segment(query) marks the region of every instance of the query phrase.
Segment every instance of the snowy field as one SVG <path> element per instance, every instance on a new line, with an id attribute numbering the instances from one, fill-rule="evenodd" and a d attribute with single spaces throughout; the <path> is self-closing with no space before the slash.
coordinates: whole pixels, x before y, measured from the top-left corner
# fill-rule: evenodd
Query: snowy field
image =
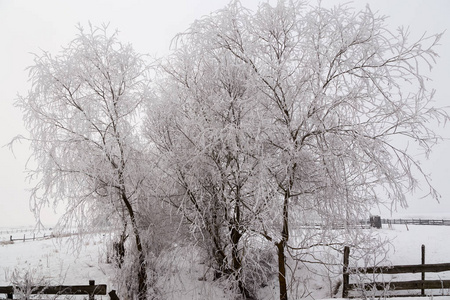
<path id="1" fill-rule="evenodd" d="M 52 232 L 51 230 L 40 231 L 34 234 L 37 240 L 27 240 L 34 237 L 32 230 L 18 229 L 0 229 L 0 255 L 1 259 L 0 268 L 0 286 L 10 285 L 12 281 L 23 281 L 26 277 L 36 281 L 40 284 L 43 283 L 53 285 L 59 285 L 63 284 L 72 285 L 88 285 L 90 279 L 95 280 L 97 284 L 102 284 L 108 281 L 108 271 L 110 271 L 111 265 L 105 263 L 106 260 L 102 251 L 104 248 L 101 234 L 91 235 L 89 240 L 79 243 L 67 237 L 59 239 L 55 238 L 51 238 Z M 11 234 L 13 239 L 21 238 L 25 235 L 26 241 L 21 240 L 10 242 Z"/>
<path id="2" fill-rule="evenodd" d="M 113 272 L 112 266 L 106 263 L 105 250 L 107 241 L 104 234 L 92 234 L 89 240 L 82 243 L 74 244 L 78 247 L 74 251 L 71 237 L 42 239 L 33 241 L 9 241 L 11 235 L 15 238 L 21 237 L 25 234 L 27 238 L 33 235 L 32 230 L 0 228 L 0 286 L 10 285 L 12 281 L 20 281 L 27 277 L 40 283 L 44 282 L 53 285 L 65 284 L 70 285 L 86 285 L 91 278 L 98 284 L 108 284 L 108 291 L 114 289 L 114 284 L 108 279 Z M 385 225 L 379 230 L 374 229 L 380 236 L 389 238 L 392 242 L 385 264 L 419 264 L 421 260 L 421 244 L 426 245 L 426 263 L 437 263 L 450 262 L 449 240 L 450 226 L 393 225 L 391 229 Z M 173 253 L 173 263 L 177 265 L 177 275 L 167 279 L 166 286 L 168 293 L 163 296 L 168 299 L 229 299 L 230 295 L 221 288 L 219 283 L 197 280 L 205 273 L 206 267 L 199 262 L 195 251 L 186 252 L 182 250 L 178 253 Z M 330 291 L 328 287 L 321 286 L 321 281 L 317 281 L 309 298 L 322 299 L 330 297 Z M 261 299 L 272 299 L 276 298 L 277 289 L 271 288 L 260 295 Z M 450 279 L 450 273 L 437 273 L 435 278 Z M 413 274 L 411 278 L 392 278 L 399 280 L 420 279 L 420 274 Z M 427 272 L 427 279 L 433 279 L 432 275 Z M 43 232 L 34 234 L 37 237 L 43 236 Z M 45 232 L 46 236 L 52 235 L 50 230 Z M 450 297 L 439 297 L 439 299 L 450 299 Z M 103 299 L 110 299 L 107 295 Z"/>
<path id="3" fill-rule="evenodd" d="M 387 254 L 386 261 L 379 265 L 409 265 L 421 263 L 421 251 L 422 245 L 425 245 L 425 263 L 429 264 L 438 263 L 450 263 L 450 259 L 449 250 L 450 242 L 448 238 L 450 234 L 450 226 L 409 225 L 393 225 L 391 230 L 387 226 L 383 224 L 383 229 L 379 230 L 379 234 L 383 237 L 388 237 L 391 241 L 390 251 Z M 421 272 L 414 274 L 378 275 L 376 280 L 385 282 L 394 281 L 421 280 Z M 435 279 L 450 280 L 450 272 L 441 272 L 439 273 L 426 273 L 426 279 Z M 450 299 L 450 290 L 434 290 L 432 291 L 426 291 L 426 294 L 433 293 L 441 293 L 448 296 L 440 296 L 436 299 Z M 414 299 L 412 296 L 406 299 Z M 416 299 L 424 299 L 422 296 Z"/>

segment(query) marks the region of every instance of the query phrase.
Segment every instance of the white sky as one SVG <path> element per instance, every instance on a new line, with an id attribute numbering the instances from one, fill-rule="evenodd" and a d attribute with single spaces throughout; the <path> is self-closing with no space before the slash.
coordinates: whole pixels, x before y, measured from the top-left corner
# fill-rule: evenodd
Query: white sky
<path id="1" fill-rule="evenodd" d="M 17 134 L 27 135 L 22 123 L 22 117 L 20 111 L 12 106 L 18 92 L 24 96 L 28 88 L 28 75 L 25 68 L 33 63 L 31 53 L 41 49 L 55 53 L 75 37 L 77 22 L 86 27 L 89 20 L 94 26 L 110 22 L 110 28 L 120 30 L 119 39 L 123 42 L 131 42 L 138 52 L 161 55 L 167 52 L 171 40 L 176 33 L 183 31 L 196 19 L 225 6 L 229 0 L 160 0 L 156 1 L 134 0 L 121 1 L 115 0 L 0 0 L 0 147 L 6 144 Z M 34 224 L 33 216 L 29 211 L 27 185 L 25 178 L 25 165 L 29 154 L 28 145 L 24 143 L 15 146 L 15 157 L 7 147 L 0 148 L 0 227 Z M 369 2 L 372 10 L 391 17 L 387 21 L 395 28 L 401 25 L 409 26 L 413 37 L 419 37 L 423 32 L 435 33 L 450 29 L 450 1 L 398 0 L 355 1 L 354 6 L 362 9 Z M 439 205 L 430 199 L 418 200 L 424 192 L 410 197 L 410 207 L 406 213 L 413 214 L 434 213 L 438 214 L 445 213 L 450 217 L 450 142 L 448 141 L 436 148 L 429 161 L 423 162 L 423 168 L 433 176 L 433 183 L 443 197 Z M 434 80 L 430 86 L 436 89 L 436 98 L 437 106 L 445 106 L 450 104 L 450 30 L 444 36 L 438 51 L 441 57 L 429 76 Z M 244 6 L 253 10 L 257 7 L 259 0 L 240 0 Z M 55 223 L 55 218 L 50 213 L 45 218 L 47 224 Z M 339 1 L 324 0 L 321 5 L 326 6 L 339 3 Z M 450 127 L 440 132 L 449 138 Z"/>

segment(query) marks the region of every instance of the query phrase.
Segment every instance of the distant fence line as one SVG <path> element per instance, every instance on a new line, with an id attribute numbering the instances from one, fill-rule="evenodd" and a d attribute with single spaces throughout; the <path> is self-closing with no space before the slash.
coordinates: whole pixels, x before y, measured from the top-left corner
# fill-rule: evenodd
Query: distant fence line
<path id="1" fill-rule="evenodd" d="M 61 232 L 63 231 L 57 231 L 53 232 L 51 231 L 38 233 L 26 231 L 9 231 L 8 236 L 9 234 L 9 240 L 7 236 L 3 237 L 4 238 L 0 237 L 0 242 L 1 244 L 17 241 L 35 241 L 48 239 L 55 238 L 62 238 L 72 236 L 88 234 L 103 234 L 112 230 L 109 228 L 102 228 L 98 229 L 84 232 L 79 232 L 75 230 L 71 231 Z M 12 235 L 11 233 L 16 233 L 16 234 Z M 22 232 L 25 232 L 22 236 Z"/>
<path id="2" fill-rule="evenodd" d="M 20 241 L 24 241 L 22 242 L 29 241 L 42 240 L 54 238 L 59 238 L 77 235 L 80 233 L 76 232 L 66 232 L 60 233 L 62 232 L 58 232 L 54 233 L 52 232 L 48 234 L 46 233 L 41 234 L 43 235 L 36 235 L 34 232 L 32 236 L 24 234 L 23 236 L 17 236 L 10 235 L 9 240 L 9 242 Z M 91 233 L 84 233 L 86 234 L 99 233 L 97 232 L 93 232 Z"/>
<path id="3" fill-rule="evenodd" d="M 14 233 L 31 232 L 35 231 L 33 230 L 35 229 L 3 229 L 5 230 L 0 230 L 0 235 L 10 234 Z"/>
<path id="4" fill-rule="evenodd" d="M 48 235 L 44 233 L 42 236 L 36 236 L 33 232 L 33 236 L 31 237 L 26 237 L 25 233 L 23 236 L 24 237 L 14 238 L 11 234 L 9 240 L 10 242 L 19 241 L 24 241 L 22 242 L 33 240 L 31 241 L 40 240 L 53 238 L 56 236 L 52 234 L 54 233 Z"/>
<path id="5" fill-rule="evenodd" d="M 418 225 L 431 225 L 446 226 L 450 226 L 450 219 L 430 219 L 413 218 L 409 219 L 381 219 L 381 223 L 384 224 L 390 225 L 395 224 Z"/>
<path id="6" fill-rule="evenodd" d="M 3 227 L 1 231 L 0 229 L 0 235 L 8 235 L 20 233 L 28 233 L 32 234 L 34 233 L 38 234 L 44 232 L 49 234 L 53 232 L 56 235 L 70 235 L 77 234 L 79 233 L 78 229 L 74 228 L 67 228 L 62 230 L 58 229 L 57 230 L 50 228 L 37 229 L 33 228 L 13 228 L 3 229 Z M 106 227 L 99 227 L 89 231 L 84 231 L 82 232 L 86 234 L 95 233 L 101 233 L 106 231 L 110 231 L 113 229 L 110 227 L 104 226 Z"/>
<path id="7" fill-rule="evenodd" d="M 391 225 L 395 224 L 418 225 L 429 225 L 446 226 L 450 226 L 450 219 L 432 219 L 412 218 L 410 219 L 381 219 L 381 224 Z M 79 233 L 75 231 L 69 232 L 62 232 L 54 233 L 52 232 L 48 234 L 44 233 L 43 235 L 37 236 L 34 232 L 32 236 L 33 237 L 24 235 L 19 237 L 10 235 L 9 242 L 17 241 L 21 241 L 40 240 L 52 238 L 57 237 L 62 237 L 74 235 L 78 235 Z M 350 227 L 362 227 L 360 228 L 378 227 L 373 222 L 372 218 L 369 220 L 360 220 L 358 224 L 350 225 Z M 8 230 L 0 231 L 0 234 L 20 233 L 25 232 L 29 232 L 32 230 L 26 229 L 14 229 Z M 322 228 L 324 224 L 306 223 L 301 226 L 304 228 Z M 336 229 L 340 229 L 347 228 L 349 224 L 345 224 L 332 224 L 330 228 Z M 98 233 L 102 231 L 93 231 L 92 233 Z"/>
<path id="8" fill-rule="evenodd" d="M 333 229 L 358 228 L 366 229 L 371 227 L 380 228 L 382 224 L 388 225 L 389 227 L 394 224 L 419 225 L 429 225 L 446 226 L 450 226 L 450 219 L 424 219 L 420 218 L 402 219 L 382 219 L 378 216 L 374 216 L 369 219 L 362 219 L 357 222 L 358 223 L 346 224 L 342 222 L 340 223 L 324 224 L 326 223 L 315 223 L 313 222 L 309 223 L 305 223 L 301 225 L 302 228 L 317 229 L 322 229 L 325 227 Z"/>

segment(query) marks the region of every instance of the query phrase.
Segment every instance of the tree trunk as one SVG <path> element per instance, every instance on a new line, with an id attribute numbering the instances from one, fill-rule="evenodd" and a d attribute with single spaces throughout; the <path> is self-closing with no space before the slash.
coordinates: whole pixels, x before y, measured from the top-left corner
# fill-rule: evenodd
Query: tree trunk
<path id="1" fill-rule="evenodd" d="M 217 221 L 216 209 L 214 208 L 212 211 L 212 216 L 211 221 L 205 218 L 205 226 L 208 233 L 212 239 L 212 254 L 214 259 L 217 264 L 218 268 L 214 273 L 214 280 L 218 279 L 228 272 L 227 267 L 227 260 L 226 255 L 223 248 L 222 243 L 220 236 L 220 227 Z"/>
<path id="2" fill-rule="evenodd" d="M 282 240 L 281 241 L 275 244 L 278 250 L 278 265 L 279 271 L 278 276 L 279 282 L 280 300 L 288 300 L 287 291 L 286 271 L 285 262 L 286 258 L 284 250 L 285 250 L 285 242 L 286 241 Z"/>
<path id="3" fill-rule="evenodd" d="M 147 298 L 147 274 L 145 256 L 141 247 L 141 251 L 139 253 L 139 259 L 138 280 L 138 299 L 141 300 L 146 300 Z M 136 240 L 140 240 L 139 236 L 136 236 Z"/>
<path id="4" fill-rule="evenodd" d="M 243 235 L 234 227 L 232 227 L 230 233 L 231 233 L 232 249 L 232 260 L 234 277 L 238 284 L 239 291 L 243 295 L 245 299 L 250 299 L 252 298 L 251 294 L 242 281 L 242 277 L 241 273 L 242 269 L 242 261 L 239 252 L 238 246 L 240 239 Z"/>
<path id="5" fill-rule="evenodd" d="M 212 254 L 214 259 L 218 266 L 218 270 L 215 270 L 214 275 L 214 280 L 220 279 L 223 275 L 227 273 L 227 262 L 226 255 L 225 253 L 221 247 L 219 239 L 212 233 L 208 231 L 209 234 L 212 235 Z"/>
<path id="6" fill-rule="evenodd" d="M 241 265 L 241 260 L 239 256 L 238 249 L 238 244 L 241 237 L 242 236 L 237 229 L 233 227 L 231 230 L 232 250 L 232 258 L 233 268 L 235 272 L 238 271 L 240 271 Z"/>
<path id="7" fill-rule="evenodd" d="M 122 199 L 128 211 L 130 217 L 133 233 L 135 238 L 136 246 L 137 250 L 139 254 L 138 261 L 139 264 L 137 276 L 138 276 L 138 300 L 147 300 L 147 269 L 145 257 L 139 232 L 133 209 L 131 205 L 125 192 L 123 190 L 122 195 Z"/>
<path id="8" fill-rule="evenodd" d="M 288 203 L 290 196 L 290 192 L 291 191 L 287 190 L 284 196 L 283 211 L 283 225 L 281 235 L 281 241 L 275 244 L 277 248 L 278 252 L 278 261 L 279 275 L 278 273 L 279 280 L 280 300 L 288 300 L 287 290 L 286 271 L 286 261 L 285 248 L 287 243 L 289 239 L 289 235 L 288 220 L 289 222 L 288 213 Z"/>

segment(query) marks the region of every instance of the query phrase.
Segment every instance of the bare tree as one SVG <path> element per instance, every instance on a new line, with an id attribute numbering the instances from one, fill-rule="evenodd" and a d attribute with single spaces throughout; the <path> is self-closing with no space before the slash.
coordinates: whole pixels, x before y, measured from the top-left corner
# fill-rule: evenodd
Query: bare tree
<path id="1" fill-rule="evenodd" d="M 129 224 L 138 256 L 137 280 L 139 299 L 145 299 L 147 295 L 147 284 L 146 261 L 137 214 L 143 201 L 148 201 L 143 187 L 146 180 L 149 167 L 139 137 L 139 121 L 138 116 L 142 102 L 149 99 L 148 78 L 148 67 L 143 57 L 135 52 L 130 45 L 124 45 L 117 40 L 117 32 L 109 36 L 106 26 L 96 29 L 91 26 L 87 32 L 80 26 L 78 36 L 55 57 L 46 52 L 34 56 L 34 65 L 29 68 L 32 87 L 26 96 L 19 97 L 17 104 L 23 111 L 25 124 L 30 133 L 32 155 L 37 164 L 36 168 L 29 171 L 29 176 L 37 180 L 31 198 L 32 208 L 38 218 L 41 207 L 50 203 L 67 205 L 66 212 L 62 220 L 67 227 L 73 223 L 83 230 L 99 221 L 112 225 L 118 222 L 123 229 Z"/>
<path id="2" fill-rule="evenodd" d="M 406 194 L 416 189 L 418 176 L 424 178 L 432 197 L 437 198 L 438 194 L 429 183 L 429 179 L 410 150 L 412 144 L 428 153 L 440 138 L 435 132 L 430 122 L 446 122 L 449 118 L 446 111 L 432 107 L 433 91 L 428 91 L 420 67 L 432 67 L 437 55 L 435 49 L 441 35 L 424 36 L 411 44 L 408 40 L 408 33 L 402 30 L 393 33 L 387 29 L 384 17 L 377 16 L 368 8 L 358 13 L 344 5 L 329 9 L 320 7 L 310 8 L 299 2 L 278 2 L 275 6 L 265 3 L 254 13 L 243 8 L 238 1 L 233 1 L 229 6 L 194 23 L 182 37 L 177 49 L 178 53 L 198 53 L 184 59 L 190 62 L 182 68 L 169 70 L 169 74 L 185 86 L 175 94 L 181 99 L 203 97 L 204 88 L 210 90 L 212 96 L 218 78 L 207 72 L 208 68 L 218 64 L 242 72 L 234 75 L 240 86 L 252 91 L 247 95 L 257 118 L 264 120 L 253 130 L 259 134 L 251 139 L 265 153 L 257 158 L 259 176 L 252 190 L 262 186 L 273 190 L 253 195 L 273 195 L 270 202 L 266 202 L 259 228 L 248 226 L 275 245 L 278 256 L 278 274 L 281 300 L 288 299 L 288 286 L 286 264 L 288 250 L 308 251 L 315 246 L 324 246 L 332 244 L 324 234 L 319 241 L 307 233 L 301 241 L 291 239 L 291 224 L 303 224 L 313 218 L 324 228 L 333 228 L 332 224 L 343 223 L 347 236 L 351 237 L 354 230 L 350 225 L 355 224 L 374 207 L 384 202 L 406 205 Z M 193 108 L 198 114 L 183 134 L 190 140 L 187 130 L 204 132 L 206 123 L 198 120 L 210 117 L 207 112 L 214 111 L 216 102 L 204 102 Z M 192 140 L 193 147 L 202 149 L 197 140 Z M 182 109 L 185 114 L 188 104 L 183 103 Z M 348 238 L 341 238 L 340 243 L 349 242 Z M 240 144 L 237 148 L 245 152 L 245 147 Z M 206 65 L 204 56 L 212 58 Z"/>

